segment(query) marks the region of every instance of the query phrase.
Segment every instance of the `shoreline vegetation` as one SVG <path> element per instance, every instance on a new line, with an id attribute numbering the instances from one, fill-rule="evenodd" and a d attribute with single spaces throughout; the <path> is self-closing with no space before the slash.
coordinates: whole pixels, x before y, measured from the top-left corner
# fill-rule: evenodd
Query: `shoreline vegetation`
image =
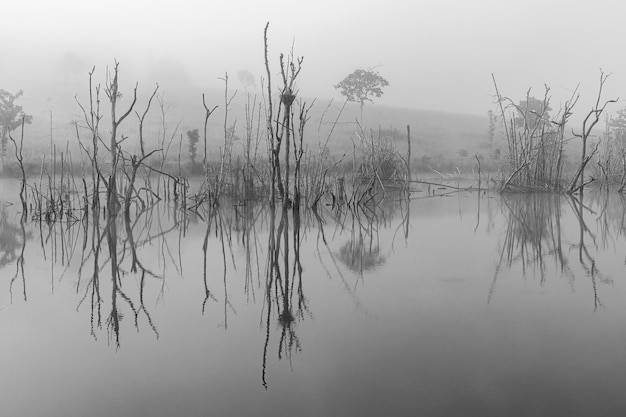
<path id="1" fill-rule="evenodd" d="M 485 151 L 471 155 L 465 148 L 458 151 L 462 166 L 445 171 L 433 167 L 415 145 L 410 126 L 370 129 L 363 120 L 363 105 L 374 96 L 379 97 L 388 82 L 376 73 L 358 70 L 336 86 L 347 98 L 337 113 L 331 115 L 331 103 L 321 112 L 315 126 L 311 119 L 316 100 L 306 101 L 299 96 L 297 80 L 305 70 L 304 59 L 293 52 L 279 55 L 277 72 L 268 53 L 268 23 L 264 31 L 265 78 L 262 82 L 262 95 L 246 93 L 242 120 L 233 116 L 233 102 L 239 93 L 229 83 L 229 75 L 225 73 L 223 99 L 218 103 L 208 103 L 203 93 L 204 125 L 183 134 L 180 121 L 173 127 L 168 122 L 169 107 L 157 84 L 145 103 L 139 103 L 139 82 L 130 93 L 120 89 L 120 63 L 106 70 L 104 84 L 98 83 L 95 68 L 89 73 L 88 101 L 74 98 L 81 117 L 73 123 L 74 137 L 62 148 L 52 141 L 51 127 L 49 149 L 38 162 L 24 156 L 25 132 L 31 118 L 21 111 L 21 121 L 5 132 L 14 149 L 13 158 L 5 161 L 3 174 L 22 178 L 20 194 L 24 215 L 49 221 L 63 216 L 65 209 L 82 210 L 85 217 L 90 210 L 128 213 L 131 206 L 144 208 L 156 200 L 171 199 L 180 204 L 181 209 L 194 211 L 204 204 L 217 206 L 226 199 L 240 205 L 259 200 L 295 210 L 302 208 L 315 210 L 318 204 L 358 206 L 364 204 L 381 204 L 389 190 L 400 191 L 408 198 L 417 185 L 431 193 L 431 188 L 508 192 L 550 192 L 574 194 L 594 182 L 603 185 L 617 184 L 620 192 L 626 187 L 626 154 L 617 139 L 612 139 L 608 119 L 605 135 L 599 138 L 592 132 L 615 99 L 605 100 L 602 92 L 609 75 L 601 71 L 596 103 L 577 130 L 568 123 L 579 96 L 577 90 L 552 116 L 550 104 L 550 89 L 546 86 L 543 99 L 536 99 L 527 91 L 526 99 L 518 103 L 500 93 L 494 76 L 497 113 L 490 112 Z M 360 118 L 352 123 L 351 146 L 340 153 L 331 151 L 335 129 L 346 123 L 341 117 L 349 101 L 360 104 Z M 221 144 L 211 152 L 208 143 L 218 107 L 221 112 Z M 160 124 L 156 136 L 152 125 L 148 129 L 147 116 L 158 113 Z M 190 194 L 189 178 L 197 178 L 202 184 Z M 360 96 L 357 86 L 366 89 Z"/>

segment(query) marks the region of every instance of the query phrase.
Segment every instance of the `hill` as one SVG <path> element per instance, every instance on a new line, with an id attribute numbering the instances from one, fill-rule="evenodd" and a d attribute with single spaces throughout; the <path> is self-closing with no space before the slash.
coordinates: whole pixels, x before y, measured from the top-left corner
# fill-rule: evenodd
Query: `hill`
<path id="1" fill-rule="evenodd" d="M 400 152 L 406 153 L 406 126 L 411 125 L 413 161 L 445 169 L 456 165 L 476 153 L 489 155 L 488 117 L 423 110 L 388 107 L 368 103 L 364 108 L 363 125 L 374 138 L 385 137 L 393 141 Z M 202 136 L 205 112 L 202 102 L 203 92 L 208 107 L 219 106 L 209 120 L 207 128 L 208 153 L 215 155 L 223 142 L 224 133 L 225 99 L 223 90 L 194 88 L 188 85 L 178 85 L 171 89 L 161 86 L 157 97 L 152 103 L 144 125 L 144 138 L 149 149 L 165 147 L 171 142 L 170 153 L 178 155 L 179 148 L 184 160 L 187 155 L 186 130 L 198 129 Z M 19 102 L 27 113 L 33 115 L 33 123 L 25 129 L 25 154 L 29 160 L 38 160 L 50 150 L 50 135 L 57 148 L 79 149 L 75 124 L 84 120 L 78 101 L 86 108 L 90 105 L 86 81 L 83 86 L 75 84 L 62 84 L 38 86 L 36 90 L 26 90 Z M 359 106 L 349 102 L 341 112 L 344 102 L 320 99 L 314 101 L 305 133 L 306 146 L 314 152 L 330 137 L 327 144 L 332 155 L 352 154 L 354 143 L 359 144 L 358 132 Z M 263 103 L 259 92 L 255 95 L 239 91 L 229 106 L 227 128 L 232 129 L 237 139 L 246 137 L 246 104 L 251 118 L 253 136 L 263 138 L 265 131 L 265 115 L 262 109 Z M 122 125 L 122 134 L 128 137 L 124 148 L 132 152 L 138 152 L 138 117 L 135 113 L 143 114 L 155 86 L 139 85 L 137 102 L 133 111 Z M 106 138 L 110 125 L 108 100 L 102 88 L 100 95 L 100 110 L 103 115 L 100 125 L 101 135 Z M 126 110 L 132 98 L 132 86 L 125 85 L 119 109 Z M 83 141 L 88 141 L 87 131 L 79 129 Z M 259 152 L 263 151 L 265 144 L 259 140 Z M 201 155 L 203 147 L 202 138 L 198 148 Z M 235 148 L 242 143 L 235 140 Z M 308 104 L 313 99 L 304 99 Z"/>

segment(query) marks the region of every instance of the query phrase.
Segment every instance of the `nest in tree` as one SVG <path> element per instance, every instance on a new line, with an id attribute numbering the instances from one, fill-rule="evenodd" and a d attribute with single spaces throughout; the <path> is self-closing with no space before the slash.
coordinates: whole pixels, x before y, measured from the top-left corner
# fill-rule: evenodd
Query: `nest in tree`
<path id="1" fill-rule="evenodd" d="M 296 97 L 296 95 L 292 93 L 291 89 L 287 88 L 282 94 L 281 96 L 281 100 L 283 104 L 287 107 L 291 106 Z"/>

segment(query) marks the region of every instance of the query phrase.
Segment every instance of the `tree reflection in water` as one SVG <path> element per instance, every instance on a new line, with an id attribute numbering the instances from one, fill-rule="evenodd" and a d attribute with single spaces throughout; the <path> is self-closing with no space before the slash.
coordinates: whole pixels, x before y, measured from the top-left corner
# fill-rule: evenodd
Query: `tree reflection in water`
<path id="1" fill-rule="evenodd" d="M 156 201 L 149 205 L 143 204 L 131 204 L 132 199 L 126 199 L 123 206 L 117 207 L 107 204 L 107 210 L 101 208 L 99 203 L 94 205 L 89 219 L 86 214 L 80 223 L 83 227 L 76 227 L 72 229 L 82 233 L 82 249 L 76 289 L 77 293 L 83 292 L 77 307 L 78 311 L 87 299 L 89 299 L 91 335 L 97 339 L 97 331 L 102 329 L 103 315 L 103 305 L 106 293 L 110 294 L 110 310 L 104 321 L 109 342 L 113 341 L 116 347 L 120 348 L 121 323 L 128 314 L 132 315 L 135 329 L 139 330 L 142 317 L 158 339 L 159 333 L 145 302 L 145 290 L 149 281 L 158 282 L 160 287 L 159 297 L 163 297 L 167 267 L 173 265 L 177 271 L 183 270 L 180 261 L 173 256 L 167 239 L 179 231 L 179 240 L 188 224 L 187 215 L 174 203 Z M 162 257 L 157 257 L 160 270 L 156 273 L 152 267 L 148 267 L 142 258 L 142 248 L 149 246 L 151 251 L 155 242 Z M 164 207 L 169 207 L 168 214 L 159 211 Z M 135 213 L 131 216 L 131 206 L 135 207 Z M 162 261 L 166 253 L 169 261 Z M 130 283 L 139 283 L 134 289 Z M 55 246 L 51 246 L 53 253 L 57 250 Z M 123 304 L 129 310 L 124 313 Z M 108 267 L 110 275 L 104 273 Z M 102 212 L 104 222 L 99 218 Z"/>
<path id="2" fill-rule="evenodd" d="M 151 201 L 146 198 L 145 205 L 134 199 L 123 199 L 119 212 L 98 207 L 83 218 L 39 224 L 38 232 L 46 262 L 57 268 L 52 283 L 71 273 L 76 274 L 77 307 L 93 337 L 104 340 L 106 335 L 112 346 L 121 347 L 125 334 L 140 330 L 157 340 L 165 330 L 165 323 L 159 323 L 150 295 L 158 292 L 157 302 L 164 297 L 168 279 L 194 267 L 181 261 L 181 244 L 191 223 L 199 230 L 194 250 L 199 255 L 196 261 L 198 275 L 191 277 L 198 286 L 194 308 L 199 313 L 210 315 L 212 305 L 219 310 L 215 315 L 226 332 L 237 326 L 233 313 L 247 303 L 252 305 L 261 330 L 256 343 L 258 378 L 266 389 L 272 382 L 270 368 L 295 362 L 299 352 L 308 346 L 303 323 L 322 307 L 313 302 L 312 285 L 304 275 L 315 269 L 305 263 L 311 262 L 330 278 L 339 278 L 357 309 L 362 309 L 358 284 L 364 273 L 384 267 L 392 262 L 383 230 L 397 228 L 394 237 L 408 239 L 410 228 L 408 206 L 348 209 L 319 206 L 319 211 L 299 211 L 290 206 L 271 207 L 261 204 L 202 206 L 192 213 L 178 206 L 175 201 Z M 489 303 L 496 297 L 497 281 L 504 269 L 519 268 L 526 276 L 536 274 L 540 286 L 557 276 L 549 270 L 554 267 L 573 287 L 575 279 L 592 284 L 593 308 L 602 307 L 604 286 L 612 282 L 599 263 L 599 250 L 626 239 L 626 201 L 621 194 L 585 191 L 585 196 L 570 197 L 547 195 L 505 195 L 499 200 L 505 223 L 496 271 L 488 296 Z M 0 256 L 16 267 L 10 288 L 18 294 L 21 280 L 25 299 L 27 274 L 18 260 L 29 237 L 28 228 L 19 227 L 3 210 L 0 220 Z M 501 218 L 475 216 L 470 227 L 496 231 Z M 311 248 L 318 259 L 301 255 L 301 248 Z M 398 207 L 403 213 L 391 221 Z M 71 263 L 78 268 L 78 273 L 68 267 Z"/>
<path id="3" fill-rule="evenodd" d="M 336 253 L 338 259 L 351 271 L 356 273 L 361 277 L 365 271 L 372 271 L 384 265 L 388 258 L 381 253 L 379 237 L 379 228 L 387 226 L 387 217 L 389 213 L 385 211 L 383 207 L 358 207 L 355 209 L 351 208 L 337 214 L 339 218 L 342 218 L 341 225 L 349 230 L 350 238 Z M 408 239 L 408 223 L 404 222 L 402 225 L 405 230 L 405 239 Z M 396 209 L 392 205 L 386 208 Z"/>
<path id="4" fill-rule="evenodd" d="M 344 244 L 338 251 L 338 258 L 352 271 L 361 274 L 365 271 L 371 271 L 384 264 L 387 258 L 380 253 L 380 249 L 378 245 L 374 245 L 374 240 L 372 235 L 367 234 L 364 236 L 363 232 L 359 232 L 354 238 Z"/>
<path id="5" fill-rule="evenodd" d="M 373 209 L 366 207 L 357 207 L 356 209 L 336 208 L 331 212 L 317 210 L 302 212 L 295 207 L 269 207 L 268 243 L 264 306 L 265 322 L 265 338 L 262 365 L 262 380 L 264 387 L 268 387 L 267 373 L 269 348 L 272 336 L 273 323 L 277 323 L 279 328 L 277 355 L 279 360 L 286 359 L 291 362 L 293 353 L 301 351 L 302 343 L 296 332 L 297 323 L 313 315 L 305 293 L 301 257 L 302 233 L 310 229 L 316 228 L 318 233 L 317 255 L 320 263 L 330 278 L 334 275 L 339 276 L 349 294 L 353 299 L 358 310 L 362 309 L 353 285 L 349 285 L 336 260 L 343 261 L 351 271 L 358 272 L 361 279 L 363 270 L 370 270 L 383 264 L 386 258 L 379 253 L 378 231 L 382 227 L 388 227 L 391 223 L 387 221 L 399 207 L 404 211 L 398 229 L 403 229 L 405 239 L 408 239 L 409 227 L 409 211 L 400 206 L 407 200 L 400 200 L 385 207 L 379 206 Z M 351 236 L 348 245 L 358 246 L 360 251 L 354 253 L 355 259 L 347 259 L 342 253 L 343 247 L 337 252 L 330 247 L 324 229 L 327 219 L 334 219 L 335 238 L 346 232 Z M 324 247 L 334 266 L 333 272 L 323 263 L 320 245 Z M 360 266 L 356 268 L 349 267 L 352 262 L 359 262 Z"/>
<path id="6" fill-rule="evenodd" d="M 232 247 L 232 219 L 228 216 L 217 206 L 210 206 L 205 213 L 206 219 L 206 229 L 203 241 L 202 252 L 203 250 L 203 279 L 205 295 L 202 305 L 202 313 L 205 314 L 207 301 L 210 299 L 215 302 L 219 302 L 215 295 L 209 288 L 207 275 L 209 270 L 208 259 L 208 245 L 212 227 L 216 238 L 219 241 L 221 250 L 223 294 L 224 298 L 223 323 L 224 330 L 228 330 L 228 314 L 229 310 L 236 313 L 234 306 L 230 303 L 228 292 L 228 254 L 230 254 L 230 260 L 234 268 L 236 264 Z"/>
<path id="7" fill-rule="evenodd" d="M 0 269 L 5 267 L 15 262 L 19 258 L 18 250 L 22 250 L 26 239 L 32 238 L 32 234 L 26 235 L 22 227 L 24 222 L 23 220 L 19 222 L 11 222 L 11 216 L 4 202 L 0 202 Z"/>
<path id="8" fill-rule="evenodd" d="M 19 226 L 11 221 L 9 212 L 4 202 L 0 201 L 0 270 L 15 262 L 15 272 L 10 281 L 9 289 L 11 301 L 13 301 L 13 288 L 18 279 L 22 282 L 22 295 L 25 302 L 27 299 L 27 294 L 26 279 L 24 271 L 24 254 L 27 240 L 32 239 L 32 232 L 26 232 L 25 225 L 26 219 L 24 213 L 20 216 Z"/>
<path id="9" fill-rule="evenodd" d="M 228 330 L 231 313 L 236 313 L 235 297 L 231 292 L 239 283 L 229 282 L 241 275 L 245 304 L 259 304 L 260 324 L 264 332 L 262 340 L 262 384 L 268 388 L 268 369 L 271 357 L 291 362 L 295 353 L 303 349 L 302 341 L 297 332 L 298 324 L 313 314 L 306 295 L 301 256 L 302 243 L 309 230 L 317 231 L 317 254 L 330 279 L 338 275 L 358 309 L 363 309 L 357 296 L 356 284 L 364 272 L 382 266 L 388 259 L 380 251 L 379 229 L 389 227 L 398 205 L 336 209 L 320 205 L 316 211 L 302 211 L 290 204 L 275 206 L 252 201 L 247 204 L 199 205 L 189 212 L 176 200 L 140 196 L 132 187 L 132 178 L 117 178 L 120 198 L 112 205 L 105 194 L 91 203 L 80 218 L 70 215 L 49 220 L 44 217 L 25 225 L 36 227 L 44 262 L 50 265 L 50 290 L 67 275 L 73 275 L 72 287 L 77 296 L 76 311 L 89 311 L 89 331 L 94 340 L 105 339 L 117 349 L 121 348 L 125 328 L 132 327 L 137 331 L 149 329 L 157 340 L 160 336 L 159 323 L 152 317 L 150 294 L 157 293 L 156 304 L 164 298 L 168 277 L 184 274 L 181 246 L 191 223 L 201 228 L 202 272 L 199 278 L 202 290 L 199 307 L 201 314 L 208 314 L 210 303 L 223 307 L 223 330 Z M 14 225 L 4 213 L 0 219 L 0 243 L 5 264 L 15 264 L 17 269 L 10 288 L 22 281 L 26 300 L 26 283 L 23 258 L 26 239 L 32 236 L 22 222 L 22 227 Z M 410 231 L 408 205 L 397 227 L 406 240 Z M 349 237 L 347 243 L 337 249 L 325 235 L 332 230 L 336 241 Z M 346 270 L 358 273 L 358 279 L 351 283 L 344 275 Z M 323 263 L 329 259 L 334 263 L 334 270 Z M 235 249 L 244 255 L 235 260 Z M 267 239 L 259 237 L 259 229 Z"/>
<path id="10" fill-rule="evenodd" d="M 310 314 L 306 299 L 304 295 L 302 275 L 302 266 L 300 260 L 301 232 L 301 219 L 299 209 L 295 206 L 291 209 L 285 204 L 280 210 L 280 217 L 276 223 L 277 209 L 271 204 L 269 211 L 269 222 L 267 268 L 264 303 L 266 332 L 263 353 L 262 379 L 264 387 L 268 386 L 266 375 L 268 350 L 270 342 L 273 316 L 277 321 L 281 330 L 278 345 L 278 360 L 285 358 L 291 360 L 293 351 L 300 351 L 302 347 L 295 328 L 297 320 L 301 320 L 305 317 L 305 313 Z M 294 307 L 294 288 L 296 296 L 296 303 Z M 294 226 L 290 229 L 290 217 Z"/>
<path id="11" fill-rule="evenodd" d="M 591 280 L 595 310 L 602 306 L 598 290 L 598 284 L 612 285 L 612 279 L 601 272 L 596 259 L 600 244 L 605 247 L 608 242 L 615 242 L 618 236 L 624 236 L 624 220 L 626 216 L 626 209 L 624 197 L 620 195 L 615 196 L 619 209 L 615 210 L 608 193 L 596 189 L 586 201 L 583 193 L 571 196 L 548 194 L 503 195 L 501 201 L 507 221 L 500 257 L 495 269 L 494 278 L 488 294 L 487 303 L 491 302 L 494 295 L 498 277 L 504 267 L 509 269 L 516 265 L 520 266 L 524 277 L 529 271 L 538 274 L 541 286 L 545 284 L 547 260 L 553 261 L 573 290 L 576 273 L 573 268 L 579 268 Z M 566 234 L 563 225 L 563 207 L 569 208 L 574 216 L 577 226 L 577 235 L 575 243 L 567 244 L 564 240 Z M 594 217 L 600 233 L 599 238 L 588 225 L 588 216 Z M 599 207 L 597 212 L 583 202 L 587 201 L 594 207 Z M 572 252 L 577 255 L 573 264 L 571 256 Z"/>

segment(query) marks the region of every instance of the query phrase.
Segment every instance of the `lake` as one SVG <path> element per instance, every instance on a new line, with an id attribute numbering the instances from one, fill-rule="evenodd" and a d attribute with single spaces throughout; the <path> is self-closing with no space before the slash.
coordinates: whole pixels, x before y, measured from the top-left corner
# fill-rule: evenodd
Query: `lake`
<path id="1" fill-rule="evenodd" d="M 49 222 L 29 219 L 20 223 L 19 182 L 0 180 L 0 327 L 3 335 L 0 392 L 3 416 L 429 416 L 474 415 L 486 416 L 619 415 L 626 405 L 621 389 L 626 383 L 626 228 L 626 201 L 619 193 L 596 190 L 577 198 L 549 195 L 500 195 L 493 193 L 463 192 L 432 196 L 424 191 L 413 193 L 410 202 L 392 195 L 380 205 L 351 210 L 324 206 L 316 212 L 302 210 L 298 215 L 258 204 L 249 206 L 229 204 L 217 209 L 186 213 L 170 202 L 161 202 L 141 212 L 133 209 L 128 225 L 121 217 L 109 223 L 100 215 Z"/>

